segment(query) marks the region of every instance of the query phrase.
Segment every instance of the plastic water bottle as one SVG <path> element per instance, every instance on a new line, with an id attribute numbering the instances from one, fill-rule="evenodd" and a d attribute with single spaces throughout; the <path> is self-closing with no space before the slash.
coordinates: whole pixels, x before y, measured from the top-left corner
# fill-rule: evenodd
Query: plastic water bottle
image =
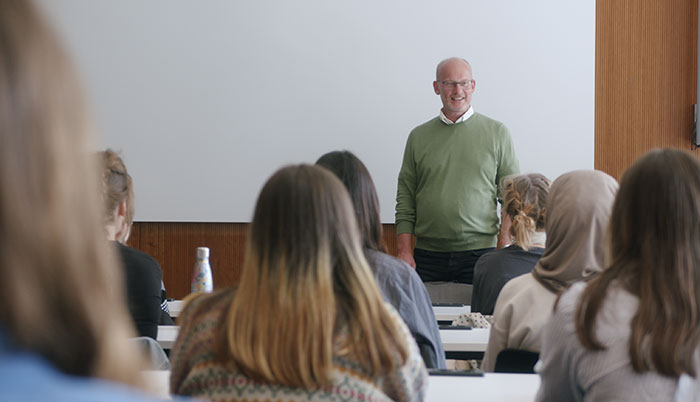
<path id="1" fill-rule="evenodd" d="M 191 293 L 200 292 L 213 292 L 213 283 L 211 267 L 209 261 L 209 247 L 197 247 L 197 260 L 194 269 L 191 285 Z"/>

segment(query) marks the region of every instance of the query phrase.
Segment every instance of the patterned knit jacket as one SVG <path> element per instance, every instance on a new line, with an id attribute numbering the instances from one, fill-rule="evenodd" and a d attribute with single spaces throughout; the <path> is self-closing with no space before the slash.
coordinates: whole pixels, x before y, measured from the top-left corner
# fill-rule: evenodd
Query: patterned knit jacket
<path id="1" fill-rule="evenodd" d="M 427 371 L 414 340 L 396 312 L 388 305 L 393 318 L 401 329 L 401 335 L 409 346 L 409 355 L 406 364 L 387 376 L 373 379 L 359 362 L 338 356 L 334 357 L 334 370 L 332 384 L 327 387 L 312 389 L 293 388 L 256 381 L 217 360 L 215 343 L 216 331 L 235 294 L 235 290 L 229 289 L 193 299 L 185 308 L 180 317 L 180 333 L 171 354 L 172 369 L 170 383 L 171 394 L 193 396 L 214 401 L 388 401 L 423 401 L 427 385 Z"/>

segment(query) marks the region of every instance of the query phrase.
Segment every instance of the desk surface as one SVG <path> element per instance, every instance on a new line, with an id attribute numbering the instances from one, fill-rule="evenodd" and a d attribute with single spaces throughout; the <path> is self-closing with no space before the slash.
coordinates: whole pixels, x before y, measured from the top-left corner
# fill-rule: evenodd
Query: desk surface
<path id="1" fill-rule="evenodd" d="M 165 349 L 171 349 L 174 345 L 176 339 L 179 332 L 179 326 L 175 326 L 169 325 L 165 326 L 160 324 L 158 327 L 157 340 L 161 346 Z"/>
<path id="2" fill-rule="evenodd" d="M 469 330 L 460 330 L 440 329 L 440 335 L 444 350 L 447 352 L 485 352 L 488 343 L 490 330 L 488 329 L 477 328 Z"/>
<path id="3" fill-rule="evenodd" d="M 451 321 L 457 318 L 460 314 L 472 312 L 470 306 L 467 305 L 463 306 L 433 306 L 433 310 L 437 320 L 440 321 Z M 168 301 L 168 305 L 171 317 L 178 317 L 182 310 L 183 306 L 183 301 L 181 300 Z"/>
<path id="4" fill-rule="evenodd" d="M 534 401 L 541 380 L 537 374 L 518 374 L 487 373 L 482 377 L 430 376 L 428 390 L 425 401 L 429 402 L 436 401 L 446 402 L 455 401 L 490 401 L 529 402 Z"/>
<path id="5" fill-rule="evenodd" d="M 539 376 L 535 374 L 515 374 L 485 373 L 484 377 L 466 377 L 430 376 L 425 402 L 438 402 L 463 401 L 468 400 L 489 402 L 491 401 L 529 402 L 534 401 L 540 382 Z M 169 383 L 170 371 L 142 371 L 142 377 L 152 390 L 156 392 L 156 396 L 165 399 L 169 399 Z"/>
<path id="6" fill-rule="evenodd" d="M 174 301 L 169 301 L 167 302 L 170 313 L 170 316 L 174 318 L 178 316 L 182 310 L 183 304 L 184 304 L 182 300 L 172 300 Z"/>
<path id="7" fill-rule="evenodd" d="M 437 321 L 452 321 L 457 318 L 462 314 L 467 314 L 471 312 L 471 306 L 467 305 L 462 306 L 433 306 L 433 310 Z"/>
<path id="8" fill-rule="evenodd" d="M 454 330 L 446 329 L 441 329 L 440 335 L 444 350 L 447 352 L 484 352 L 488 343 L 489 333 L 489 329 Z M 158 326 L 158 333 L 157 340 L 164 349 L 172 349 L 179 331 L 179 326 Z"/>

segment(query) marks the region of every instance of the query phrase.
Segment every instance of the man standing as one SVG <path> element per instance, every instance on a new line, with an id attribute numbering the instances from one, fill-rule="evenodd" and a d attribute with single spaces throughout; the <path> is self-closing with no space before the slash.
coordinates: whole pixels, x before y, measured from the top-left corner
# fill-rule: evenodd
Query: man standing
<path id="1" fill-rule="evenodd" d="M 397 229 L 399 257 L 415 268 L 423 281 L 451 281 L 472 284 L 474 266 L 479 257 L 497 245 L 501 246 L 507 243 L 510 221 L 504 217 L 500 233 L 497 206 L 498 189 L 502 178 L 519 172 L 518 162 L 508 129 L 501 123 L 475 112 L 470 104 L 476 85 L 469 63 L 465 59 L 451 58 L 439 62 L 433 84 L 435 93 L 440 96 L 443 105 L 439 116 L 415 128 L 409 135 L 398 180 L 397 200 L 395 221 Z M 412 250 L 412 235 L 416 236 L 415 250 Z"/>

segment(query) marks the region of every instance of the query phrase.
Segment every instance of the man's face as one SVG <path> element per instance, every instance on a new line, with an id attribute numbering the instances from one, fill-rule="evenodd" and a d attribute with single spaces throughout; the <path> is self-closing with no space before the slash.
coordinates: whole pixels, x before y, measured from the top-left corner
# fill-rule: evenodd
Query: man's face
<path id="1" fill-rule="evenodd" d="M 435 93 L 439 95 L 443 104 L 443 113 L 452 120 L 455 120 L 466 112 L 470 106 L 473 93 L 475 89 L 475 82 L 472 77 L 472 73 L 470 68 L 467 64 L 460 60 L 451 60 L 443 65 L 440 69 L 437 79 L 433 84 Z"/>

